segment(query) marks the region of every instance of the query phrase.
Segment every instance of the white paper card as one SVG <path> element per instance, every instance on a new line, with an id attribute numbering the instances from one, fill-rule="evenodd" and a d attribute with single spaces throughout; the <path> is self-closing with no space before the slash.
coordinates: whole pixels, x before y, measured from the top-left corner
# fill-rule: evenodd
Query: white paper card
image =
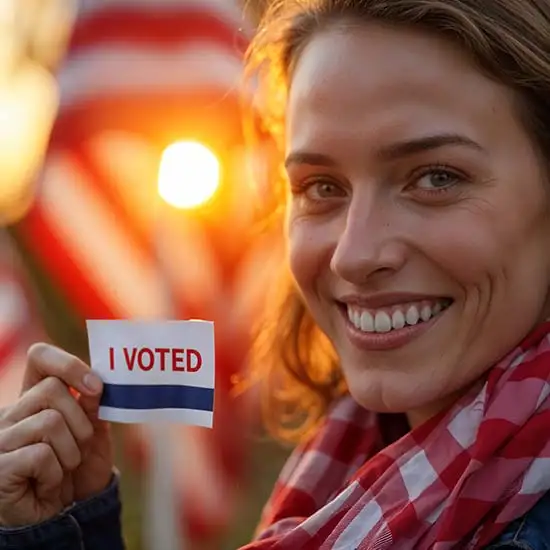
<path id="1" fill-rule="evenodd" d="M 215 371 L 214 346 L 214 324 L 207 321 L 132 321 L 123 320 L 87 320 L 91 367 L 105 383 L 98 417 L 105 420 L 128 423 L 140 423 L 160 421 L 171 421 L 212 428 L 213 418 Z"/>

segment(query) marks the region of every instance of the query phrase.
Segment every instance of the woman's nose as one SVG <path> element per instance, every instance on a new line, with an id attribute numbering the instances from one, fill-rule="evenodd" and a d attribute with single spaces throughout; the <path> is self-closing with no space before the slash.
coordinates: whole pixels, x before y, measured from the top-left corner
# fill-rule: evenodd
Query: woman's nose
<path id="1" fill-rule="evenodd" d="M 407 251 L 406 245 L 401 238 L 390 207 L 382 208 L 372 203 L 368 204 L 356 204 L 352 203 L 347 212 L 346 223 L 337 241 L 331 260 L 331 268 L 334 273 L 343 279 L 358 286 L 367 284 L 373 277 L 377 278 L 387 276 L 400 270 L 406 261 Z"/>

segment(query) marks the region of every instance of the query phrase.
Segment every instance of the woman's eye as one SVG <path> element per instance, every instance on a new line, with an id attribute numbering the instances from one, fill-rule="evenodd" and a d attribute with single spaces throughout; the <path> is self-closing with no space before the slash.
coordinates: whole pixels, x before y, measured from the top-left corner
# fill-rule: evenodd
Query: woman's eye
<path id="1" fill-rule="evenodd" d="M 461 178 L 457 174 L 448 170 L 440 169 L 435 170 L 430 170 L 416 180 L 415 187 L 422 190 L 431 191 L 443 190 L 457 184 Z"/>
<path id="2" fill-rule="evenodd" d="M 310 177 L 310 178 L 292 182 L 290 188 L 293 198 L 293 205 L 299 212 L 310 214 L 322 214 L 330 212 L 334 209 L 340 207 L 347 198 L 349 193 L 347 188 L 338 182 L 333 180 L 320 177 Z"/>
<path id="3" fill-rule="evenodd" d="M 313 182 L 307 186 L 307 188 L 305 192 L 308 197 L 313 200 L 319 200 L 345 196 L 345 192 L 337 185 L 329 181 L 316 181 L 318 182 Z"/>

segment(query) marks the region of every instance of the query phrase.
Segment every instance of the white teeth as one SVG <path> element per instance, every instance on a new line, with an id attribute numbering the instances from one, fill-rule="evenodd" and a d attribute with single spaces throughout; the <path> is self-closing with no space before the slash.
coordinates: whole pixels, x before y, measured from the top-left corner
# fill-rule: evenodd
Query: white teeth
<path id="1" fill-rule="evenodd" d="M 400 329 L 404 327 L 405 325 L 405 317 L 403 313 L 399 310 L 395 310 L 392 316 L 392 327 L 395 329 Z"/>
<path id="2" fill-rule="evenodd" d="M 418 322 L 420 318 L 418 310 L 416 306 L 411 306 L 407 311 L 405 318 L 408 325 L 416 325 Z"/>
<path id="3" fill-rule="evenodd" d="M 389 332 L 392 328 L 392 322 L 390 317 L 386 312 L 380 311 L 376 313 L 374 324 L 375 331 L 378 333 L 384 333 Z"/>
<path id="4" fill-rule="evenodd" d="M 420 313 L 420 318 L 425 322 L 429 320 L 431 318 L 432 314 L 432 309 L 429 305 L 425 305 L 422 309 Z"/>
<path id="5" fill-rule="evenodd" d="M 361 315 L 359 324 L 362 331 L 369 332 L 373 332 L 375 329 L 375 323 L 373 317 L 370 313 L 365 311 Z"/>
<path id="6" fill-rule="evenodd" d="M 403 309 L 394 309 L 391 317 L 388 311 L 380 310 L 376 312 L 362 311 L 356 307 L 348 307 L 348 317 L 351 323 L 358 329 L 364 332 L 386 333 L 394 329 L 398 330 L 403 329 L 406 325 L 413 326 L 420 322 L 426 322 L 446 308 L 448 304 L 436 302 L 432 306 L 426 305 L 421 307 L 414 305 L 409 306 L 405 314 Z"/>

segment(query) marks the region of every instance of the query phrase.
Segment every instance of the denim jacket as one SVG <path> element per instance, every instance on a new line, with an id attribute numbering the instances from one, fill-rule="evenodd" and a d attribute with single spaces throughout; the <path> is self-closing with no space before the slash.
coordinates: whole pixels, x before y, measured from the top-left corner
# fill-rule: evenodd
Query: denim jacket
<path id="1" fill-rule="evenodd" d="M 110 486 L 101 494 L 81 503 L 76 504 L 57 517 L 43 523 L 15 529 L 0 529 L 0 550 L 125 550 L 121 532 L 121 506 L 119 497 L 118 480 L 115 476 Z M 514 522 L 486 550 L 514 549 L 527 550 L 550 550 L 550 491 L 524 516 Z"/>

